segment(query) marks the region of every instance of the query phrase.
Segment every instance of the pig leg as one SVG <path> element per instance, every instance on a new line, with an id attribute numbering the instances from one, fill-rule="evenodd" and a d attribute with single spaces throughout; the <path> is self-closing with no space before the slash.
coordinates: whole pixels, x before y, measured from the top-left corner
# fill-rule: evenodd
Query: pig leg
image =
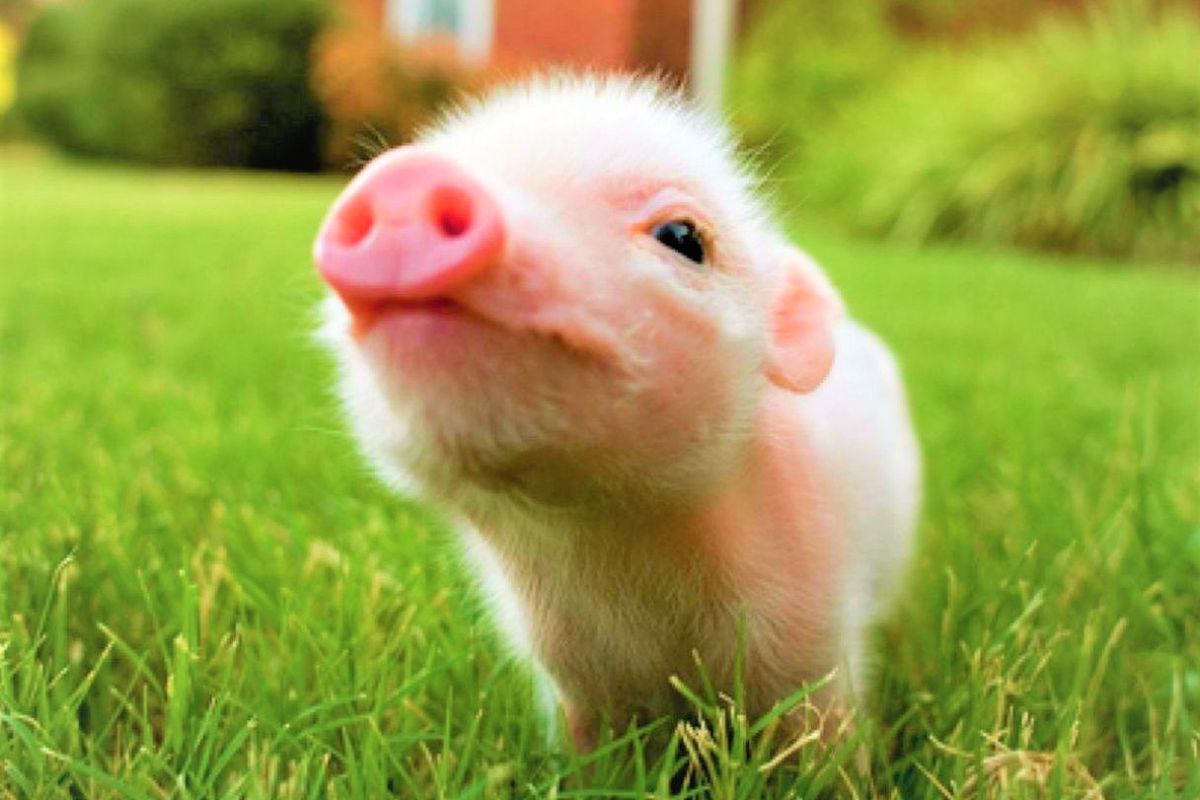
<path id="1" fill-rule="evenodd" d="M 594 714 L 564 700 L 563 707 L 568 735 L 577 753 L 584 754 L 591 752 L 598 745 L 600 719 Z"/>

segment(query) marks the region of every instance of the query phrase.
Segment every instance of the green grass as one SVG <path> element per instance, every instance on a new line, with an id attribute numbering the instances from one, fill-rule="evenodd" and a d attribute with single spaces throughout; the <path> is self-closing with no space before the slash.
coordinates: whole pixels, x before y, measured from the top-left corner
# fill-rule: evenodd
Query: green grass
<path id="1" fill-rule="evenodd" d="M 370 478 L 343 429 L 330 394 L 330 366 L 308 337 L 319 289 L 307 259 L 311 237 L 338 180 L 129 171 L 9 154 L 0 163 L 0 798 L 371 797 L 667 797 L 671 769 L 641 755 L 642 736 L 621 733 L 589 760 L 543 738 L 524 666 L 505 656 L 434 512 L 388 495 Z M 927 501 L 919 552 L 906 598 L 879 639 L 881 668 L 873 716 L 859 728 L 869 774 L 857 774 L 853 748 L 807 745 L 770 770 L 762 747 L 746 755 L 739 744 L 752 723 L 710 713 L 708 732 L 691 730 L 675 757 L 709 765 L 711 797 L 1080 798 L 1095 779 L 1105 798 L 1196 798 L 1200 791 L 1200 283 L 1194 275 L 1141 265 L 1065 261 L 964 249 L 901 250 L 847 240 L 813 226 L 796 233 L 828 267 L 856 312 L 894 344 L 906 369 L 927 461 Z"/>

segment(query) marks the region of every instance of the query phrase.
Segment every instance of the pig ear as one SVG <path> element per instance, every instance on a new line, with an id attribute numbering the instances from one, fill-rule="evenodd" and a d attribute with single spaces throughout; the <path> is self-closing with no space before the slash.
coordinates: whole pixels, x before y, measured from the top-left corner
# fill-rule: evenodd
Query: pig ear
<path id="1" fill-rule="evenodd" d="M 829 373 L 834 359 L 834 325 L 842 315 L 844 308 L 840 298 L 819 267 L 810 258 L 788 243 L 781 243 L 776 249 L 776 282 L 773 294 L 769 339 L 765 364 L 765 375 L 776 385 L 792 392 L 803 393 L 815 389 Z"/>

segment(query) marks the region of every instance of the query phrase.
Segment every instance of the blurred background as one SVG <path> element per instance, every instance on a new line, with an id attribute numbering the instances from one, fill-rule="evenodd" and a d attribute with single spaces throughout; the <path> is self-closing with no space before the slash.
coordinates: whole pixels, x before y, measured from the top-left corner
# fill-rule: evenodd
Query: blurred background
<path id="1" fill-rule="evenodd" d="M 407 141 L 448 102 L 547 65 L 642 70 L 680 84 L 731 119 L 791 235 L 825 267 L 852 310 L 899 355 L 925 455 L 926 501 L 912 582 L 893 621 L 880 632 L 879 725 L 838 754 L 815 743 L 767 765 L 747 760 L 737 744 L 715 768 L 708 744 L 688 756 L 729 797 L 1195 800 L 1200 794 L 1200 74 L 1200 0 L 0 0 L 0 798 L 667 797 L 674 765 L 651 769 L 629 736 L 598 760 L 570 755 L 543 735 L 527 674 L 498 641 L 436 511 L 386 491 L 358 457 L 332 393 L 332 367 L 311 339 L 321 287 L 309 260 L 317 225 L 354 170 L 383 147 Z"/>
<path id="2" fill-rule="evenodd" d="M 1200 2 L 1193 0 L 719 0 L 195 0 L 0 0 L 0 137 L 10 140 L 35 140 L 74 154 L 166 165 L 212 165 L 306 171 L 346 170 L 383 146 L 405 142 L 447 102 L 547 64 L 656 72 L 726 110 L 788 207 L 799 206 L 865 234 L 915 241 L 955 238 L 1115 257 L 1143 257 L 1195 263 L 1200 256 Z"/>

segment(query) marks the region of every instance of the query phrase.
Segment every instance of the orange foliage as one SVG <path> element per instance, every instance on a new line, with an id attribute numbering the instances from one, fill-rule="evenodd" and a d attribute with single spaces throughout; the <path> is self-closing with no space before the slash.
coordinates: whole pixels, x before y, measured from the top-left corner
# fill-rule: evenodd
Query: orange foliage
<path id="1" fill-rule="evenodd" d="M 476 68 L 463 64 L 452 39 L 433 37 L 414 45 L 400 45 L 369 22 L 350 20 L 329 29 L 317 42 L 313 62 L 313 86 L 330 123 L 325 152 L 326 164 L 339 169 L 368 159 L 386 147 L 408 142 L 446 106 L 467 95 L 476 94 L 501 77 L 514 74 L 514 64 Z"/>

